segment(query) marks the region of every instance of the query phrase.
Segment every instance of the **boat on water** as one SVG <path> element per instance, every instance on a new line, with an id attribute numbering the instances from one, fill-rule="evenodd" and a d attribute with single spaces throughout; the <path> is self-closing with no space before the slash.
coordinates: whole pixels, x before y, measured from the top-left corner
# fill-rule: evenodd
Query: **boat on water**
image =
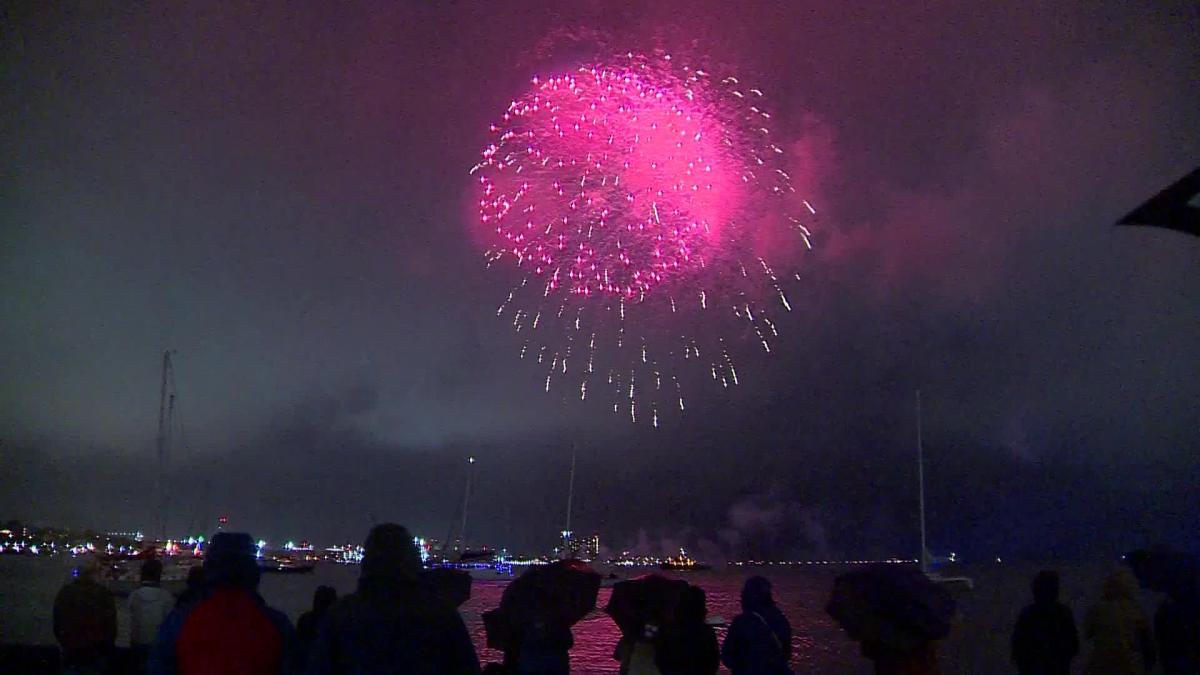
<path id="1" fill-rule="evenodd" d="M 159 556 L 157 547 L 149 547 L 135 554 L 118 556 L 96 556 L 101 566 L 100 580 L 113 594 L 122 597 L 127 596 L 141 586 L 141 567 L 147 559 L 159 557 L 163 564 L 160 586 L 177 596 L 186 589 L 187 579 L 191 569 L 202 566 L 202 559 L 189 554 L 174 556 Z"/>
<path id="2" fill-rule="evenodd" d="M 311 574 L 315 568 L 315 563 L 305 560 L 298 560 L 291 556 L 279 555 L 271 555 L 258 560 L 260 572 L 272 574 Z"/>
<path id="3" fill-rule="evenodd" d="M 163 564 L 160 586 L 177 595 L 185 589 L 188 576 L 191 570 L 202 565 L 201 550 L 203 539 L 171 540 L 166 537 L 166 517 L 172 495 L 170 487 L 168 466 L 178 420 L 176 416 L 177 403 L 172 351 L 166 350 L 162 357 L 158 422 L 156 441 L 156 456 L 158 473 L 154 493 L 154 517 L 157 536 L 141 542 L 141 550 L 118 553 L 96 551 L 95 556 L 101 567 L 100 580 L 117 596 L 127 596 L 141 585 L 141 568 L 146 560 L 158 558 Z"/>
<path id="4" fill-rule="evenodd" d="M 440 551 L 430 552 L 422 564 L 427 569 L 451 569 L 463 571 L 469 574 L 473 581 L 503 583 L 511 581 L 514 577 L 513 565 L 503 560 L 495 550 L 486 547 L 475 549 L 466 546 L 466 536 L 472 484 L 476 459 L 472 456 L 467 459 L 467 476 L 462 500 L 460 504 L 459 541 L 461 549 L 457 552 L 447 547 L 453 536 L 453 523 Z"/>
<path id="5" fill-rule="evenodd" d="M 669 557 L 662 561 L 659 566 L 661 570 L 676 571 L 702 571 L 711 569 L 710 565 L 698 561 L 688 556 L 685 550 L 681 548 L 678 556 Z"/>
<path id="6" fill-rule="evenodd" d="M 621 582 L 627 580 L 624 578 L 619 576 L 614 573 L 610 573 L 601 578 L 601 588 L 611 588 Z"/>
<path id="7" fill-rule="evenodd" d="M 424 567 L 428 569 L 452 569 L 467 572 L 474 581 L 501 582 L 511 581 L 514 577 L 513 565 L 499 558 L 494 551 L 487 549 L 463 551 L 456 559 L 440 557 L 432 557 L 425 561 Z"/>
<path id="8" fill-rule="evenodd" d="M 496 561 L 488 563 L 443 563 L 432 566 L 459 570 L 467 572 L 474 581 L 486 582 L 505 583 L 512 581 L 515 577 L 512 565 Z"/>
<path id="9" fill-rule="evenodd" d="M 970 577 L 964 576 L 945 576 L 935 571 L 928 571 L 924 573 L 929 580 L 952 591 L 974 591 L 974 582 Z"/>
<path id="10" fill-rule="evenodd" d="M 922 573 L 931 581 L 951 591 L 974 591 L 974 582 L 970 577 L 962 576 L 948 576 L 932 569 L 932 561 L 953 561 L 953 555 L 948 559 L 936 558 L 930 554 L 926 544 L 925 490 L 924 475 L 921 398 L 919 389 L 916 393 L 916 429 L 919 499 L 920 521 L 920 544 L 921 548 L 919 562 Z"/>

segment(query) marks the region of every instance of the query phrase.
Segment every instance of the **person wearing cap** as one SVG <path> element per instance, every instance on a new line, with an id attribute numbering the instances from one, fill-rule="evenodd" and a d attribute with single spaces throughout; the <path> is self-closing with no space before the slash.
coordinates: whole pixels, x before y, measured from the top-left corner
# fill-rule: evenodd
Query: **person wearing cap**
<path id="1" fill-rule="evenodd" d="M 480 665 L 468 632 L 456 609 L 437 597 L 419 581 L 421 562 L 411 534 L 402 526 L 389 523 L 375 526 L 367 537 L 357 591 L 341 599 L 332 607 L 314 645 L 308 666 L 311 675 L 342 674 L 479 675 Z"/>
<path id="2" fill-rule="evenodd" d="M 53 606 L 53 631 L 62 651 L 64 668 L 68 671 L 106 670 L 112 662 L 117 631 L 117 620 L 115 600 L 110 590 L 97 581 L 100 569 L 99 564 L 93 556 L 87 556 L 73 572 L 74 578 L 59 590 Z"/>
<path id="3" fill-rule="evenodd" d="M 151 652 L 148 671 L 155 675 L 188 675 L 196 673 L 223 675 L 293 673 L 299 670 L 299 653 L 295 631 L 285 615 L 267 605 L 257 592 L 260 576 L 253 539 L 246 533 L 220 532 L 211 539 L 204 561 L 204 589 L 194 603 L 177 607 L 163 622 Z"/>

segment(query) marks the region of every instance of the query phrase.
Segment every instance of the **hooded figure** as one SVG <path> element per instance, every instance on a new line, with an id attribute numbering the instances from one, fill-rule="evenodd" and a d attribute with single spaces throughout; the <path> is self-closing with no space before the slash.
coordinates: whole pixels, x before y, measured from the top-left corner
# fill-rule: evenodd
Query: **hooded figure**
<path id="1" fill-rule="evenodd" d="M 1193 675 L 1200 672 L 1200 595 L 1194 588 L 1187 592 L 1171 594 L 1161 603 L 1154 616 L 1154 630 L 1161 658 L 1164 675 Z"/>
<path id="2" fill-rule="evenodd" d="M 304 648 L 308 648 L 315 641 L 318 630 L 327 615 L 329 610 L 337 600 L 336 590 L 329 586 L 323 585 L 318 587 L 314 593 L 312 609 L 301 615 L 297 623 L 297 631 L 299 639 Z"/>
<path id="3" fill-rule="evenodd" d="M 205 586 L 204 571 L 203 566 L 197 566 L 189 569 L 187 577 L 185 590 L 180 594 L 175 604 L 176 608 L 189 606 L 197 602 L 202 598 Z"/>
<path id="4" fill-rule="evenodd" d="M 1078 652 L 1078 637 L 1073 616 L 1070 609 L 1058 601 L 1059 591 L 1059 575 L 1056 571 L 1044 570 L 1035 577 L 1032 587 L 1034 602 L 1022 610 L 1015 626 L 1012 638 L 1012 657 L 1021 675 L 1067 675 L 1070 671 L 1070 663 Z"/>
<path id="5" fill-rule="evenodd" d="M 770 581 L 760 576 L 754 576 L 745 582 L 741 596 L 742 614 L 738 615 L 731 624 L 721 651 L 721 661 L 729 668 L 733 675 L 773 675 L 790 673 L 789 661 L 791 656 L 791 631 L 789 622 L 776 605 L 772 597 Z"/>
<path id="6" fill-rule="evenodd" d="M 546 596 L 544 591 L 536 589 L 516 603 L 519 607 L 518 612 L 522 619 L 512 630 L 511 640 L 504 650 L 504 663 L 514 675 L 564 675 L 570 671 L 569 651 L 574 644 L 570 621 L 561 615 L 552 598 Z"/>
<path id="7" fill-rule="evenodd" d="M 1084 634 L 1093 645 L 1084 672 L 1090 675 L 1142 675 L 1148 672 L 1154 664 L 1155 658 L 1149 624 L 1137 600 L 1138 584 L 1128 569 L 1120 568 L 1104 581 L 1101 599 L 1091 608 L 1084 622 Z"/>
<path id="8" fill-rule="evenodd" d="M 149 646 L 154 642 L 159 626 L 175 605 L 175 598 L 160 585 L 163 567 L 162 562 L 153 558 L 144 562 L 141 569 L 141 585 L 128 598 L 130 621 L 130 646 L 137 655 L 138 661 L 144 661 L 148 654 Z"/>
<path id="9" fill-rule="evenodd" d="M 661 675 L 714 675 L 719 667 L 720 659 L 715 630 L 706 623 L 706 597 L 704 591 L 696 586 L 689 586 L 681 595 L 673 620 L 667 626 L 660 638 L 656 653 L 656 662 Z"/>
<path id="10" fill-rule="evenodd" d="M 1194 556 L 1165 547 L 1130 552 L 1125 558 L 1142 587 L 1165 594 L 1154 616 L 1154 633 L 1164 675 L 1192 675 L 1200 672 L 1200 564 Z"/>
<path id="11" fill-rule="evenodd" d="M 149 672 L 156 675 L 203 673 L 207 675 L 240 675 L 244 673 L 293 673 L 300 667 L 295 632 L 286 616 L 267 606 L 257 591 L 260 575 L 255 555 L 256 548 L 249 534 L 222 532 L 212 538 L 204 560 L 204 588 L 196 602 L 176 608 L 163 622 L 151 652 Z"/>
<path id="12" fill-rule="evenodd" d="M 373 527 L 367 538 L 357 591 L 343 598 L 332 607 L 313 647 L 308 672 L 315 674 L 334 674 L 479 675 L 480 667 L 471 639 L 458 612 L 419 583 L 420 557 L 410 533 L 399 525 L 388 523 Z"/>
<path id="13" fill-rule="evenodd" d="M 53 632 L 62 649 L 64 665 L 84 667 L 93 664 L 102 668 L 111 658 L 117 631 L 117 622 L 115 601 L 111 592 L 95 579 L 99 574 L 99 563 L 89 555 L 73 573 L 75 578 L 61 588 L 55 599 L 53 610 Z"/>

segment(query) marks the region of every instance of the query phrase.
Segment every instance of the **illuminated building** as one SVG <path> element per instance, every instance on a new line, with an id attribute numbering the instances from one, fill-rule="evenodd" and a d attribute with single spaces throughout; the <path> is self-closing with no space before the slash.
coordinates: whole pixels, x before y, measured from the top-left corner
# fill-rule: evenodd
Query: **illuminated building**
<path id="1" fill-rule="evenodd" d="M 562 541 L 559 551 L 562 558 L 570 559 L 595 560 L 599 554 L 599 536 L 597 532 L 586 538 L 577 538 L 572 531 L 566 530 L 560 532 Z"/>

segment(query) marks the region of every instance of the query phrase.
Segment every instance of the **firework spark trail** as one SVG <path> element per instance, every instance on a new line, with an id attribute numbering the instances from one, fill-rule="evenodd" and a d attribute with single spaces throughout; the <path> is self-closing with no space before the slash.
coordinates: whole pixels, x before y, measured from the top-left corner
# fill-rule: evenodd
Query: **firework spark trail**
<path id="1" fill-rule="evenodd" d="M 683 364 L 689 361 L 725 388 L 740 383 L 726 336 L 744 333 L 766 353 L 772 350 L 769 339 L 778 336 L 775 313 L 793 310 L 783 284 L 800 276 L 790 271 L 778 274 L 755 244 L 773 227 L 809 248 L 810 229 L 789 213 L 787 196 L 794 191 L 782 161 L 783 150 L 772 141 L 760 89 L 746 88 L 734 77 L 716 80 L 703 71 L 676 64 L 667 56 L 648 58 L 630 54 L 546 79 L 533 79 L 531 88 L 511 105 L 491 130 L 495 135 L 471 173 L 477 180 L 479 221 L 491 245 L 485 256 L 489 268 L 506 260 L 523 274 L 496 312 L 510 315 L 514 330 L 533 336 L 522 345 L 522 359 L 533 342 L 545 371 L 545 390 L 560 378 L 573 378 L 580 399 L 605 390 L 614 412 L 624 410 L 637 422 L 639 403 L 648 408 L 650 423 L 659 425 L 659 407 L 684 409 Z M 567 361 L 577 340 L 587 347 L 586 358 Z M 661 386 L 665 374 L 674 390 Z"/>

